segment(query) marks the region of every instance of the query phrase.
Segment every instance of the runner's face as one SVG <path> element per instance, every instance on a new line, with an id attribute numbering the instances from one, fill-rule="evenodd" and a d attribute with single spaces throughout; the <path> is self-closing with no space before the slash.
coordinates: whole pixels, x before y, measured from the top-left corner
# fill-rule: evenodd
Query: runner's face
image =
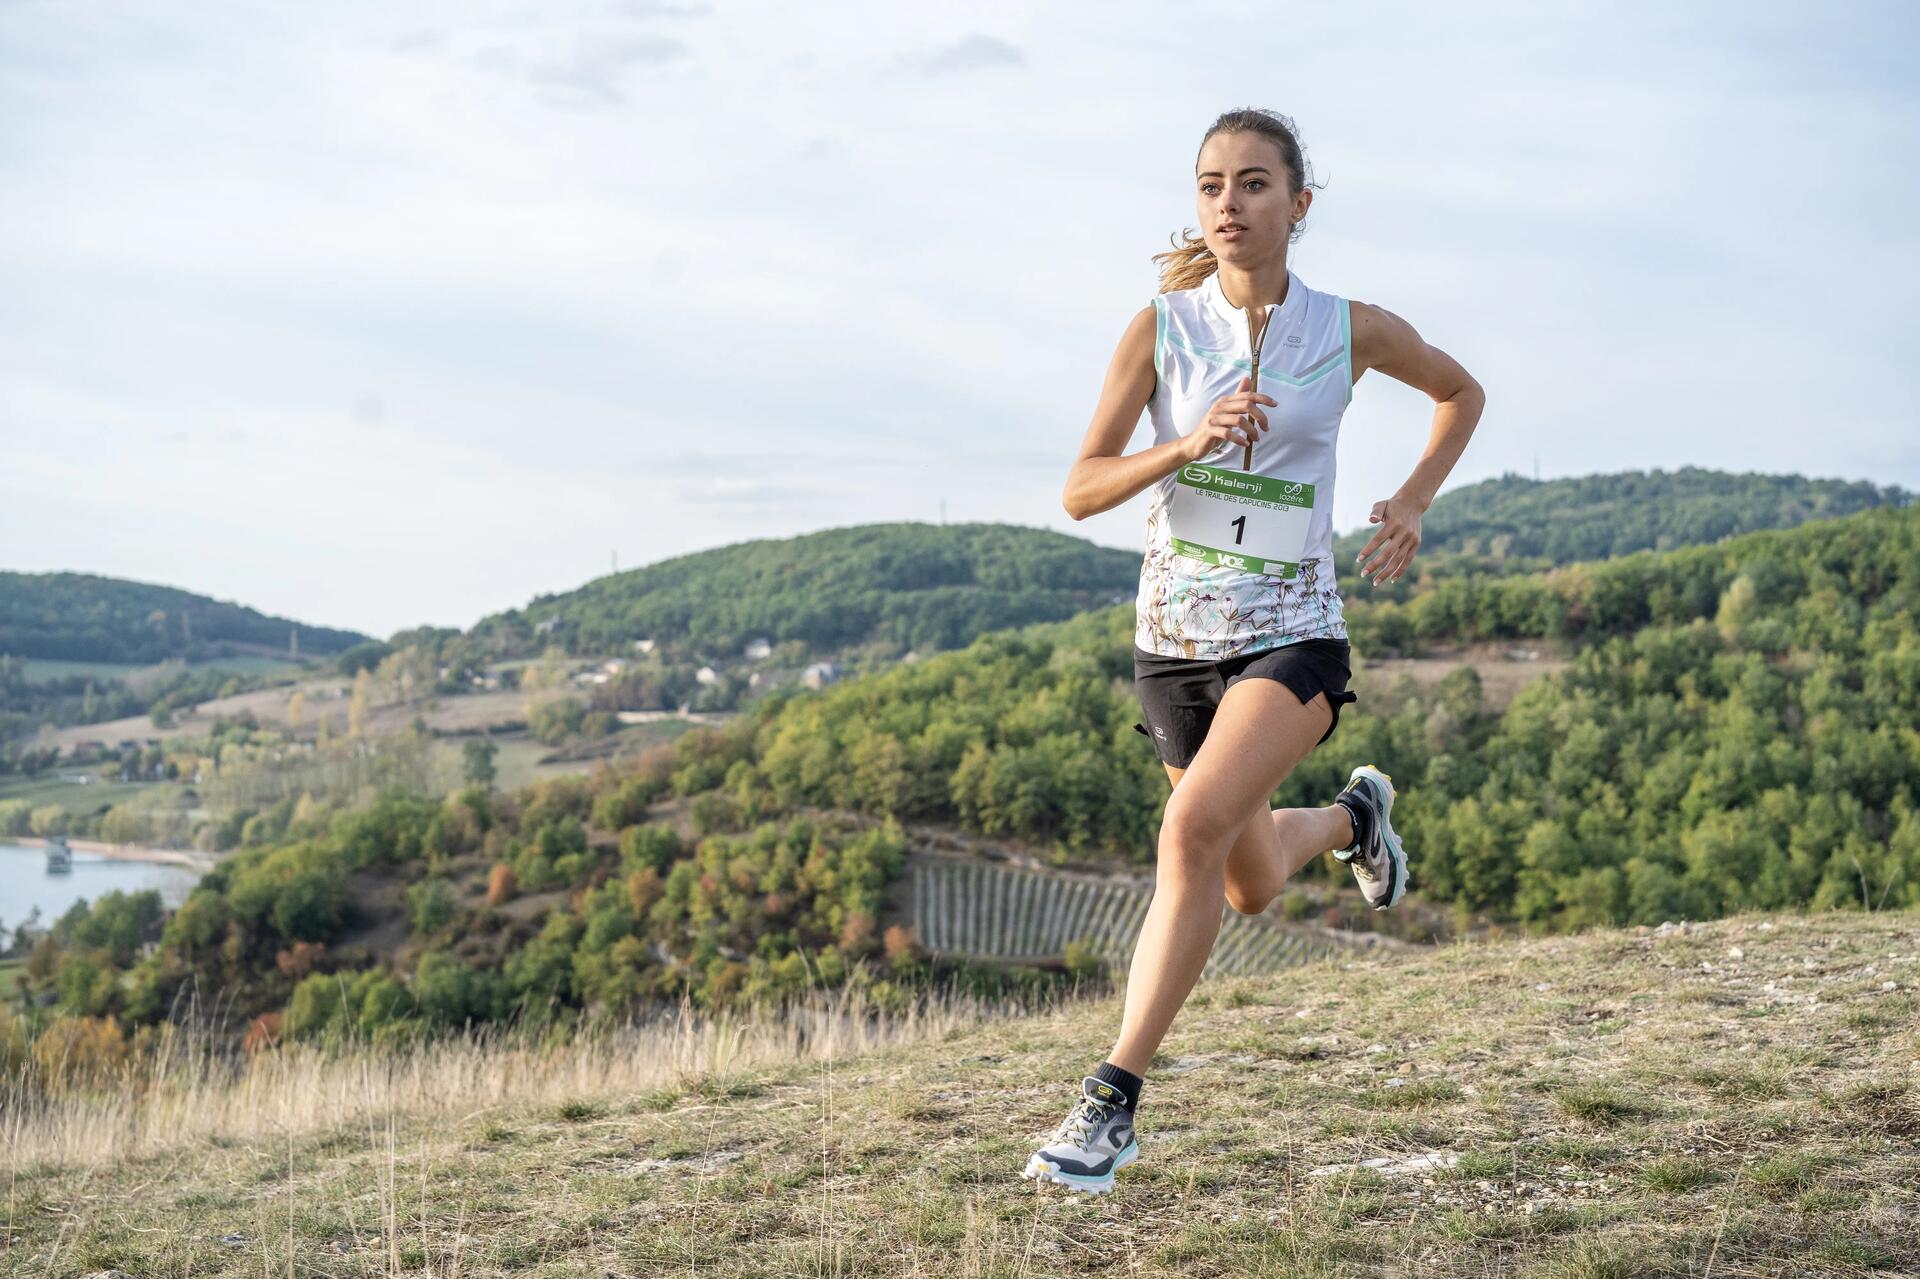
<path id="1" fill-rule="evenodd" d="M 1297 200 L 1288 190 L 1289 176 L 1273 142 L 1255 132 L 1217 133 L 1204 143 L 1197 165 L 1196 207 L 1203 240 L 1218 259 L 1248 266 L 1285 249 L 1292 219 L 1304 216 L 1307 191 Z M 1236 226 L 1242 230 L 1222 229 Z"/>

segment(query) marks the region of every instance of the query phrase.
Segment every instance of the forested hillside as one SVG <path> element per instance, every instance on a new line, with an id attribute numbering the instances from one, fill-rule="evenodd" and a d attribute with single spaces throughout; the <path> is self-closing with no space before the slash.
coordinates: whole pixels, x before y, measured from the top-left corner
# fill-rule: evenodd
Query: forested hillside
<path id="1" fill-rule="evenodd" d="M 685 993 L 715 1005 L 855 980 L 889 998 L 926 975 L 910 937 L 889 932 L 881 902 L 902 863 L 900 834 L 802 815 L 809 808 L 904 820 L 931 819 L 1089 859 L 1150 862 L 1168 782 L 1134 723 L 1126 606 L 1118 606 L 1055 623 L 984 635 L 968 647 L 818 691 L 781 689 L 726 728 L 692 733 L 631 763 L 505 795 L 472 785 L 441 800 L 395 796 L 357 813 L 302 803 L 276 817 L 282 841 L 227 860 L 169 921 L 112 896 L 67 917 L 33 953 L 22 981 L 30 997 L 72 1014 L 157 1020 L 185 990 L 224 990 L 236 1011 L 285 1010 L 272 1033 L 411 1032 L 503 1016 L 617 1012 L 633 1001 Z M 1892 908 L 1920 905 L 1920 509 L 1892 510 L 1484 586 L 1474 601 L 1508 633 L 1567 637 L 1575 657 L 1495 711 L 1467 667 L 1426 693 L 1408 684 L 1362 696 L 1333 739 L 1278 790 L 1279 804 L 1326 804 L 1355 763 L 1375 762 L 1394 775 L 1415 893 L 1481 918 L 1552 930 L 1795 907 Z M 1388 607 L 1355 610 L 1357 652 L 1368 653 Z M 695 834 L 685 840 L 652 806 L 682 800 Z M 1346 872 L 1324 858 L 1305 873 L 1340 883 Z"/>
<path id="2" fill-rule="evenodd" d="M 308 656 L 330 655 L 369 638 L 351 631 L 314 626 L 171 587 L 81 573 L 25 573 L 0 571 L 0 653 L 19 658 L 145 664 L 176 658 L 191 662 L 221 654 L 223 643 L 261 646 L 285 654 L 292 634 L 298 632 L 299 653 Z"/>
<path id="3" fill-rule="evenodd" d="M 671 638 L 697 651 L 736 653 L 749 639 L 800 640 L 817 654 L 876 641 L 922 652 L 963 645 L 986 631 L 1057 619 L 1131 595 L 1137 585 L 1139 555 L 1048 530 L 1000 524 L 939 525 L 906 522 L 837 528 L 791 538 L 756 540 L 690 554 L 597 579 L 574 591 L 538 597 L 525 607 L 485 618 L 473 628 L 472 636 L 506 653 L 534 646 L 537 625 L 557 621 L 557 638 L 572 652 L 609 651 L 643 638 Z"/>
<path id="4" fill-rule="evenodd" d="M 295 635 L 299 658 L 329 658 L 367 640 L 359 633 L 309 625 L 175 588 L 87 574 L 0 572 L 0 773 L 35 755 L 25 744 L 40 727 L 96 722 L 151 712 L 161 722 L 169 709 L 274 680 L 285 664 L 272 659 L 293 657 Z M 129 679 L 141 667 L 153 668 Z"/>
<path id="5" fill-rule="evenodd" d="M 1449 587 L 1406 605 L 1356 606 L 1352 625 L 1361 660 L 1391 627 L 1503 635 L 1563 637 L 1577 649 L 1569 668 L 1531 685 L 1501 712 L 1487 707 L 1472 669 L 1456 671 L 1428 695 L 1409 687 L 1347 711 L 1338 734 L 1280 789 L 1282 804 L 1327 803 L 1355 762 L 1376 761 L 1403 791 L 1397 814 L 1413 852 L 1413 889 L 1495 917 L 1552 927 L 1710 916 L 1748 907 L 1920 904 L 1920 510 L 1883 510 L 1678 552 L 1644 554 L 1545 575 Z M 1152 823 L 1167 784 L 1135 722 L 1128 656 L 1129 611 L 1122 607 L 1056 625 L 984 637 L 967 650 L 770 708 L 745 767 L 728 779 L 736 794 L 948 820 L 1076 850 L 1149 857 Z"/>
<path id="6" fill-rule="evenodd" d="M 1606 559 L 1642 550 L 1658 550 L 1710 543 L 1751 531 L 1791 528 L 1815 519 L 1839 517 L 1874 507 L 1910 505 L 1914 495 L 1895 486 L 1878 487 L 1871 483 L 1686 467 L 1673 471 L 1634 471 L 1537 481 L 1512 473 L 1442 493 L 1422 519 L 1423 559 L 1456 552 L 1481 560 L 1537 562 L 1536 566 Z M 1344 571 L 1372 532 L 1370 527 L 1340 537 L 1335 558 Z"/>

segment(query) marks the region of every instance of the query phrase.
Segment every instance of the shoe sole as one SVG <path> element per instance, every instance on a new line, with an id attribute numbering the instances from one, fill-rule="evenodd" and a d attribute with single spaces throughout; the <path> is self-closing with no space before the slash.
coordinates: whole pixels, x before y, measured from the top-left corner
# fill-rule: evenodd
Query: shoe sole
<path id="1" fill-rule="evenodd" d="M 1390 776 L 1372 764 L 1356 767 L 1350 779 L 1365 775 L 1371 777 L 1386 792 L 1386 799 L 1380 811 L 1380 832 L 1388 849 L 1393 879 L 1386 902 L 1368 904 L 1376 911 L 1389 909 L 1403 898 L 1407 879 L 1407 865 L 1403 846 L 1391 826 L 1390 813 L 1395 793 Z"/>
<path id="2" fill-rule="evenodd" d="M 1036 1155 L 1030 1158 L 1029 1164 L 1019 1175 L 1024 1179 L 1050 1181 L 1084 1193 L 1097 1195 L 1111 1192 L 1114 1187 L 1114 1173 L 1135 1161 L 1139 1153 L 1137 1141 L 1132 1141 L 1116 1155 L 1112 1166 L 1107 1173 L 1098 1176 L 1068 1173 Z"/>

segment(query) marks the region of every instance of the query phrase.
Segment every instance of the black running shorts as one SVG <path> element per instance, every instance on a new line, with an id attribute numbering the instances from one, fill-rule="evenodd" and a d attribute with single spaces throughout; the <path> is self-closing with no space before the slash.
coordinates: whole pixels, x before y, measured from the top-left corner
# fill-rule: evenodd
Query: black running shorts
<path id="1" fill-rule="evenodd" d="M 1303 704 L 1324 692 L 1333 716 L 1321 743 L 1337 728 L 1341 707 L 1357 699 L 1348 689 L 1350 645 L 1344 640 L 1317 638 L 1293 642 L 1215 661 L 1162 656 L 1134 647 L 1136 687 L 1146 722 L 1134 725 L 1153 742 L 1157 757 L 1165 764 L 1184 770 L 1198 753 L 1226 688 L 1244 678 L 1271 678 L 1291 689 Z"/>

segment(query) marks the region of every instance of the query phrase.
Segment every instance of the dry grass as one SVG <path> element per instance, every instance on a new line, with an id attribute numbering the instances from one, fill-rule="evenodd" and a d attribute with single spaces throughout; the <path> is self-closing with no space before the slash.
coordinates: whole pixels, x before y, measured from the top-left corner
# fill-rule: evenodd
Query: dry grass
<path id="1" fill-rule="evenodd" d="M 1239 1275 L 1848 1276 L 1913 1273 L 1920 1253 L 1920 1084 L 1916 1084 L 1920 914 L 1751 915 L 1672 932 L 1619 931 L 1333 959 L 1270 977 L 1217 983 L 1183 1014 L 1149 1077 L 1140 1120 L 1143 1155 L 1111 1196 L 1090 1200 L 1016 1178 L 1031 1145 L 1065 1113 L 1077 1081 L 1110 1045 L 1118 1003 L 1109 998 L 1010 1021 L 946 1028 L 864 1052 L 754 1067 L 676 1062 L 672 1082 L 644 1085 L 611 1062 L 567 1077 L 482 1064 L 362 1099 L 356 1119 L 331 1120 L 347 1100 L 250 1116 L 236 1101 L 218 1135 L 184 1130 L 110 1163 L 39 1157 L 15 1169 L 0 1268 L 23 1274 L 284 1275 Z M 1440 1168 L 1357 1168 L 1358 1161 L 1435 1151 L 1454 1159 Z"/>

